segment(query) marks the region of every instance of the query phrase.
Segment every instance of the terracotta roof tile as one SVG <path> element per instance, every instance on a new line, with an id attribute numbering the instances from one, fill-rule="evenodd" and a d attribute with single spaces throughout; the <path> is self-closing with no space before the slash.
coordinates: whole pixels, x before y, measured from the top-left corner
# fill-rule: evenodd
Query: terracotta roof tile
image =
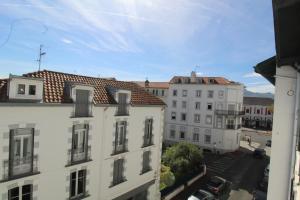
<path id="1" fill-rule="evenodd" d="M 196 83 L 190 83 L 191 79 L 191 77 L 185 76 L 175 76 L 170 80 L 170 84 L 178 84 L 183 83 L 190 84 L 208 84 L 225 85 L 233 85 L 240 84 L 240 83 L 232 81 L 229 80 L 223 77 L 196 77 Z M 190 81 L 187 83 L 184 81 L 186 80 Z M 179 80 L 180 82 L 180 83 L 178 82 Z M 200 80 L 202 81 L 199 81 Z"/>
<path id="2" fill-rule="evenodd" d="M 131 98 L 131 105 L 165 105 L 162 100 L 148 93 L 141 87 L 136 84 L 136 83 L 120 81 L 98 78 L 64 73 L 45 70 L 26 74 L 22 75 L 25 77 L 44 78 L 44 102 L 49 103 L 67 103 L 71 100 L 63 93 L 66 82 L 76 82 L 91 85 L 95 87 L 94 93 L 94 97 L 93 102 L 96 104 L 114 104 L 116 103 L 114 99 L 110 94 L 107 89 L 107 87 L 114 87 L 120 89 L 130 90 L 132 95 Z M 7 97 L 6 93 L 7 89 L 7 79 L 3 80 L 0 80 L 0 101 L 7 101 Z"/>
<path id="3" fill-rule="evenodd" d="M 168 89 L 169 87 L 169 82 L 149 82 L 149 84 L 148 88 L 155 88 L 164 89 Z M 145 88 L 145 82 L 143 81 L 134 81 L 134 83 L 136 83 L 140 86 Z"/>

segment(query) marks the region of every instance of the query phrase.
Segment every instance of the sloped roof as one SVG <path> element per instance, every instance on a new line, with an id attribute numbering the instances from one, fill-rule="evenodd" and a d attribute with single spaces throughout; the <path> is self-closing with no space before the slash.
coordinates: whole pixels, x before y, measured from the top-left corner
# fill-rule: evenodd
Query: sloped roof
<path id="1" fill-rule="evenodd" d="M 256 105 L 269 106 L 273 104 L 274 102 L 274 100 L 270 98 L 254 97 L 244 97 L 243 102 L 244 105 Z"/>
<path id="2" fill-rule="evenodd" d="M 120 81 L 106 79 L 93 77 L 84 76 L 53 71 L 43 70 L 22 75 L 25 77 L 40 78 L 44 78 L 44 90 L 43 99 L 45 103 L 65 103 L 70 102 L 64 93 L 65 84 L 68 82 L 75 82 L 89 85 L 94 86 L 94 97 L 93 102 L 96 104 L 114 104 L 116 103 L 114 99 L 108 91 L 108 87 L 112 87 L 120 89 L 131 90 L 131 105 L 165 105 L 162 100 L 153 95 L 148 93 L 141 87 L 136 84 L 136 83 Z M 7 79 L 5 80 L 0 80 L 0 101 L 7 101 Z"/>
<path id="3" fill-rule="evenodd" d="M 149 82 L 149 84 L 148 88 L 155 88 L 164 89 L 168 89 L 169 87 L 169 82 Z M 145 82 L 143 81 L 134 81 L 134 83 L 136 83 L 140 86 L 145 88 L 146 86 L 145 87 Z"/>
<path id="4" fill-rule="evenodd" d="M 210 84 L 223 85 L 227 85 L 240 84 L 240 83 L 232 81 L 229 80 L 223 77 L 196 77 L 196 82 L 194 83 L 190 83 L 191 77 L 187 76 L 175 76 L 170 80 L 170 84 L 178 84 L 182 83 L 186 84 Z M 190 81 L 187 83 L 184 81 L 186 80 Z M 179 80 L 180 82 L 180 83 L 178 82 Z"/>

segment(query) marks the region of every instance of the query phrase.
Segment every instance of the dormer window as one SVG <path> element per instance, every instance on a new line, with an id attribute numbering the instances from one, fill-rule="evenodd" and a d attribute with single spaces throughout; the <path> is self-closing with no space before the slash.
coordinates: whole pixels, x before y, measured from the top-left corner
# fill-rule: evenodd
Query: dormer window
<path id="1" fill-rule="evenodd" d="M 75 113 L 75 116 L 78 117 L 89 117 L 90 115 L 90 111 L 89 113 L 90 108 L 89 97 L 89 92 L 90 91 L 86 90 L 77 89 L 76 92 Z"/>
<path id="2" fill-rule="evenodd" d="M 18 84 L 18 94 L 23 95 L 25 94 L 25 84 Z"/>
<path id="3" fill-rule="evenodd" d="M 9 80 L 8 89 L 8 93 L 9 101 L 16 102 L 23 102 L 27 103 L 40 102 L 43 100 L 43 78 L 37 78 L 20 76 L 10 75 Z"/>
<path id="4" fill-rule="evenodd" d="M 36 86 L 34 85 L 29 85 L 29 95 L 36 95 Z"/>

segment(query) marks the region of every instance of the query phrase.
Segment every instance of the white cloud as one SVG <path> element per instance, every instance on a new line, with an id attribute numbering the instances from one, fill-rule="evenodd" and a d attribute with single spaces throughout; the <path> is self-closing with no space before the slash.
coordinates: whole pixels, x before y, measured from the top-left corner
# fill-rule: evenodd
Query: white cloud
<path id="1" fill-rule="evenodd" d="M 261 84 L 263 85 L 258 85 L 247 87 L 245 88 L 248 90 L 252 92 L 266 93 L 271 92 L 269 93 L 274 93 L 275 89 L 275 87 L 271 84 Z"/>
<path id="2" fill-rule="evenodd" d="M 249 73 L 248 73 L 243 76 L 245 78 L 253 78 L 262 77 L 260 74 L 253 72 Z"/>
<path id="3" fill-rule="evenodd" d="M 61 41 L 67 44 L 69 44 L 74 43 L 70 40 L 65 38 L 62 38 Z"/>
<path id="4" fill-rule="evenodd" d="M 193 0 L 168 0 L 164 1 L 158 0 L 142 0 L 144 1 L 132 0 L 98 1 L 92 0 L 81 1 L 67 0 L 46 1 L 39 0 L 28 0 L 27 3 L 0 3 L 0 11 L 1 13 L 21 18 L 30 18 L 41 21 L 51 29 L 56 31 L 60 31 L 75 36 L 71 38 L 74 45 L 78 40 L 82 41 L 80 45 L 84 45 L 84 47 L 98 51 L 115 51 L 140 52 L 139 43 L 136 41 L 156 42 L 162 45 L 170 45 L 174 46 L 178 43 L 184 43 L 198 31 L 203 30 L 210 24 L 212 15 L 216 15 L 216 10 L 224 11 L 228 11 L 229 7 L 224 4 L 204 0 L 199 3 L 195 4 Z M 70 44 L 68 39 L 62 42 Z"/>

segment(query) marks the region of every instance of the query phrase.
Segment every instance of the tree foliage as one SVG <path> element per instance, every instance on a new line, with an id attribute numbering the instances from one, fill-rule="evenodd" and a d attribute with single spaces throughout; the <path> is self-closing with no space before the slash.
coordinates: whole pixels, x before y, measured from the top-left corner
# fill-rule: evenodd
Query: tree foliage
<path id="1" fill-rule="evenodd" d="M 196 145 L 184 142 L 175 145 L 171 147 L 166 150 L 162 157 L 162 163 L 165 165 L 170 167 L 172 172 L 175 174 L 176 179 L 179 178 L 183 177 L 185 175 L 194 173 L 200 170 L 203 163 L 203 156 L 202 152 Z"/>
<path id="2" fill-rule="evenodd" d="M 172 186 L 175 182 L 175 177 L 173 173 L 171 171 L 170 167 L 168 167 L 164 165 L 161 166 L 160 183 L 160 188 L 161 190 L 167 187 L 168 187 Z"/>

